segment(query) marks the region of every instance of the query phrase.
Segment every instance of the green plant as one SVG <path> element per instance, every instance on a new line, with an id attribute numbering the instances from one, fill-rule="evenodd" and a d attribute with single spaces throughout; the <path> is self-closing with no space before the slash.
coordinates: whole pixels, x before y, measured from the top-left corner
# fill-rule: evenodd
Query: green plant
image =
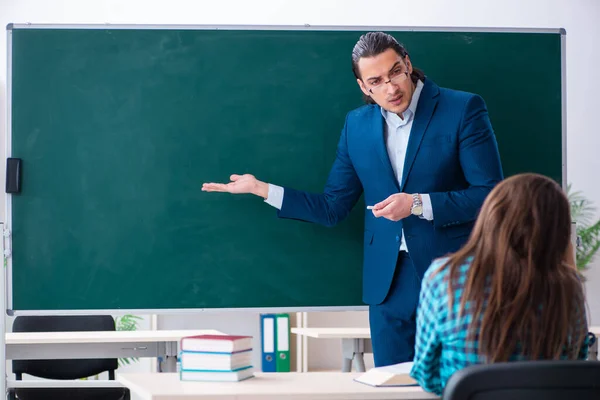
<path id="1" fill-rule="evenodd" d="M 578 269 L 582 270 L 586 269 L 594 257 L 596 253 L 600 248 L 600 220 L 594 221 L 596 209 L 592 202 L 585 197 L 582 192 L 578 191 L 573 192 L 570 183 L 567 187 L 567 193 L 571 208 L 572 219 L 576 224 L 576 231 L 578 238 L 578 245 L 576 248 L 576 261 Z"/>
<path id="2" fill-rule="evenodd" d="M 139 321 L 143 319 L 141 317 L 129 314 L 124 314 L 115 318 L 116 331 L 133 331 L 137 330 Z M 133 362 L 137 362 L 138 358 L 134 357 L 132 358 L 119 358 L 119 366 L 128 365 Z"/>

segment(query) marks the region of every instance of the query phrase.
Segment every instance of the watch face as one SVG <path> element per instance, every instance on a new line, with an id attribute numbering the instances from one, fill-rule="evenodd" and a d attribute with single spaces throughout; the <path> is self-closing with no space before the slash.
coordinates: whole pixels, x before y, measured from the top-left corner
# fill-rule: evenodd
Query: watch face
<path id="1" fill-rule="evenodd" d="M 414 206 L 411 211 L 413 215 L 421 215 L 423 211 L 423 207 L 421 206 Z"/>

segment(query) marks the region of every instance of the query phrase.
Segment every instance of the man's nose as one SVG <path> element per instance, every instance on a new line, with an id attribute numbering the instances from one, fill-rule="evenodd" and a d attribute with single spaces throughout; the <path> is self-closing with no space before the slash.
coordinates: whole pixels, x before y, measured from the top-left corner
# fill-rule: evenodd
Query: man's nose
<path id="1" fill-rule="evenodd" d="M 398 86 L 392 81 L 388 81 L 385 83 L 386 87 L 386 93 L 389 95 L 395 94 L 397 92 Z"/>

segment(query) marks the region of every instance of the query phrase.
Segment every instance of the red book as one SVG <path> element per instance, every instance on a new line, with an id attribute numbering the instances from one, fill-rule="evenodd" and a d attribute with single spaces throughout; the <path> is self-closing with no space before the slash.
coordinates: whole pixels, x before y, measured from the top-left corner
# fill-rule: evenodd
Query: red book
<path id="1" fill-rule="evenodd" d="M 224 335 L 198 335 L 194 336 L 182 337 L 180 346 L 182 351 L 195 352 L 208 352 L 231 353 L 246 351 L 252 349 L 252 336 Z"/>

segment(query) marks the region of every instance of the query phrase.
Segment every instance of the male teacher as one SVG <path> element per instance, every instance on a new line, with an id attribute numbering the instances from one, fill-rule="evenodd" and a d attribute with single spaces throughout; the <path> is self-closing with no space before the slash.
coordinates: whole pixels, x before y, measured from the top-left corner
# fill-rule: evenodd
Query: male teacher
<path id="1" fill-rule="evenodd" d="M 235 193 L 251 193 L 262 197 L 271 205 L 277 208 L 279 217 L 297 219 L 332 226 L 347 216 L 363 192 L 366 203 L 372 211 L 365 212 L 363 283 L 363 299 L 369 306 L 369 318 L 375 365 L 382 366 L 413 360 L 416 325 L 415 317 L 422 277 L 433 259 L 458 249 L 465 243 L 486 195 L 503 177 L 497 144 L 483 99 L 477 95 L 439 87 L 413 66 L 406 49 L 390 35 L 372 31 L 360 37 L 352 52 L 352 68 L 358 84 L 369 103 L 348 113 L 337 149 L 337 153 L 323 193 L 310 193 L 263 183 L 251 175 L 232 175 L 228 184 L 205 183 L 202 190 Z"/>

